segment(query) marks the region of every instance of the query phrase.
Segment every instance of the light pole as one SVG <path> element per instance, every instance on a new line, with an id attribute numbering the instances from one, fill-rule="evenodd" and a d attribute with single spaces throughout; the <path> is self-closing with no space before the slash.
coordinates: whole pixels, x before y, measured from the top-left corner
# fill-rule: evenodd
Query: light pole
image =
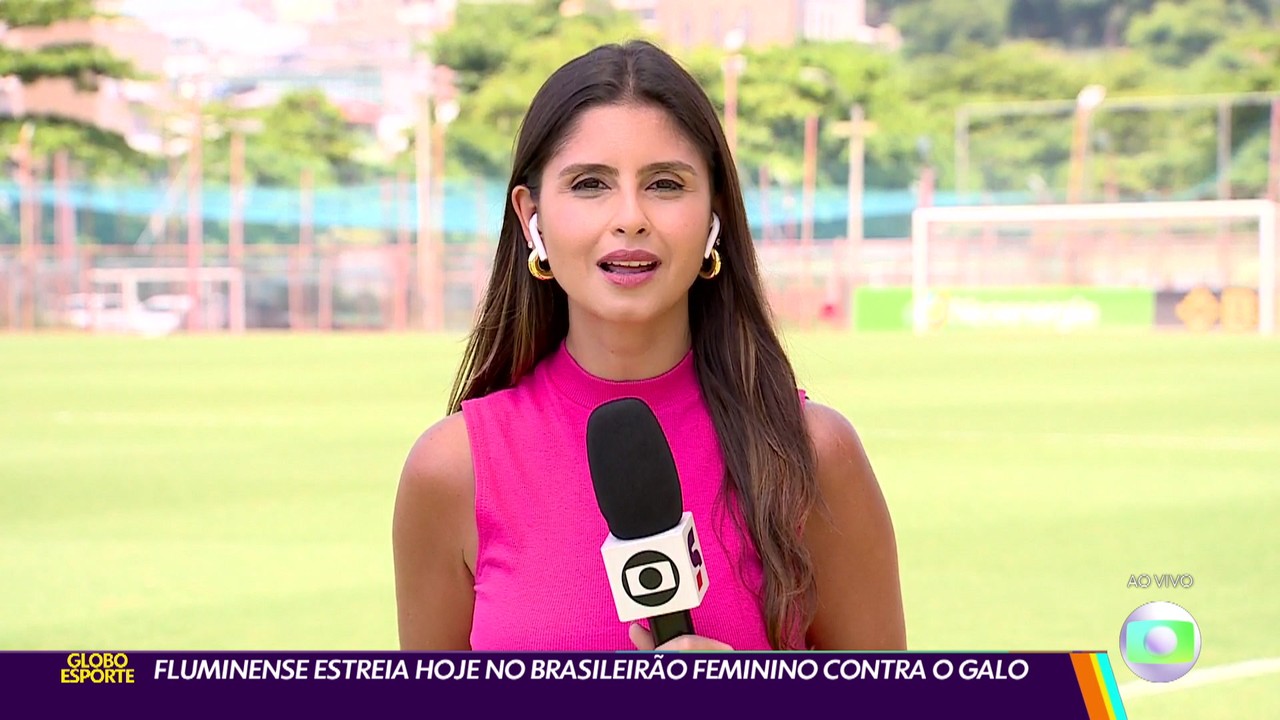
<path id="1" fill-rule="evenodd" d="M 1108 202 L 1119 202 L 1119 187 L 1115 159 L 1115 145 L 1110 133 L 1104 130 L 1100 130 L 1094 135 L 1093 140 L 1094 149 L 1103 154 L 1105 161 L 1105 174 L 1103 182 L 1104 192 L 1103 197 Z"/>
<path id="2" fill-rule="evenodd" d="M 401 332 L 407 329 L 412 312 L 410 287 L 411 267 L 413 260 L 410 223 L 407 216 L 409 200 L 403 196 L 407 179 L 401 167 L 405 161 L 404 154 L 409 148 L 409 132 L 414 128 L 410 116 L 401 114 L 383 115 L 378 125 L 377 133 L 382 149 L 390 161 L 396 168 L 394 181 L 390 184 L 388 201 L 394 218 L 395 239 L 391 257 L 392 289 L 389 309 L 390 329 Z"/>
<path id="3" fill-rule="evenodd" d="M 968 191 L 969 143 L 970 114 L 967 107 L 962 106 L 956 110 L 954 125 L 954 170 L 955 178 L 954 185 L 957 195 L 962 197 Z"/>
<path id="4" fill-rule="evenodd" d="M 865 113 L 862 104 L 853 104 L 850 109 L 850 121 L 833 124 L 832 133 L 839 137 L 848 137 L 847 206 L 846 239 L 849 244 L 849 278 L 851 285 L 856 285 L 860 272 L 860 254 L 864 231 L 862 210 L 864 190 L 865 139 L 875 131 L 875 124 L 865 120 Z"/>
<path id="5" fill-rule="evenodd" d="M 246 136 L 261 132 L 264 126 L 260 120 L 244 118 L 237 118 L 228 123 L 227 129 L 230 133 L 229 162 L 230 206 L 228 241 L 228 262 L 232 268 L 242 269 L 244 257 L 244 216 L 246 181 Z"/>
<path id="6" fill-rule="evenodd" d="M 187 294 L 190 305 L 186 319 L 186 329 L 191 332 L 201 329 L 201 314 L 204 309 L 198 271 L 203 264 L 203 191 L 202 186 L 203 164 L 204 124 L 202 101 L 202 77 L 197 76 L 183 84 L 182 93 L 189 102 L 190 122 L 187 189 Z"/>
<path id="7" fill-rule="evenodd" d="M 23 124 L 19 134 L 16 153 L 19 196 L 20 257 L 27 273 L 26 302 L 23 306 L 22 327 L 27 330 L 35 330 L 35 307 L 37 303 L 38 251 L 39 239 L 36 235 L 35 215 L 39 207 L 35 200 L 34 180 L 32 176 L 32 164 L 33 143 L 36 129 L 34 124 L 28 121 Z M 15 326 L 19 323 L 15 317 Z"/>
<path id="8" fill-rule="evenodd" d="M 862 276 L 863 210 L 865 152 L 865 139 L 875 131 L 875 124 L 865 121 L 865 113 L 862 104 L 854 104 L 850 109 L 850 121 L 837 123 L 833 127 L 833 134 L 848 138 L 847 205 L 846 236 L 847 247 L 847 285 L 852 296 L 853 289 L 861 285 Z"/>
<path id="9" fill-rule="evenodd" d="M 421 93 L 418 104 L 415 127 L 415 158 L 417 225 L 416 229 L 417 251 L 417 280 L 420 310 L 424 330 L 433 331 L 431 289 L 433 285 L 430 275 L 433 268 L 430 247 L 432 242 L 429 222 L 435 219 L 430 217 L 431 211 L 432 154 L 431 149 L 431 95 L 435 71 L 434 64 L 426 61 Z"/>
<path id="10" fill-rule="evenodd" d="M 1106 95 L 1106 88 L 1100 85 L 1094 84 L 1085 87 L 1078 94 L 1076 100 L 1073 142 L 1068 187 L 1068 203 L 1080 203 L 1084 198 L 1086 189 L 1085 170 L 1089 148 L 1089 122 L 1093 112 L 1101 105 Z"/>
<path id="11" fill-rule="evenodd" d="M 435 175 L 432 185 L 434 192 L 433 197 L 431 221 L 433 227 L 431 289 L 431 295 L 434 300 L 430 317 L 433 329 L 438 332 L 444 329 L 444 300 L 445 212 L 445 141 L 448 126 L 456 119 L 459 113 L 459 104 L 452 99 L 440 101 L 435 107 L 433 147 L 434 155 L 432 165 Z"/>
<path id="12" fill-rule="evenodd" d="M 917 137 L 916 144 L 917 153 L 920 163 L 917 203 L 919 207 L 931 207 L 933 203 L 933 198 L 935 186 L 935 173 L 932 160 L 932 142 L 929 137 L 924 135 Z"/>
<path id="13" fill-rule="evenodd" d="M 745 41 L 745 35 L 741 30 L 735 29 L 727 34 L 724 41 L 724 48 L 728 53 L 722 61 L 722 70 L 724 78 L 725 96 L 725 133 L 730 153 L 736 163 L 738 100 L 738 78 L 746 68 L 746 57 L 740 53 Z"/>

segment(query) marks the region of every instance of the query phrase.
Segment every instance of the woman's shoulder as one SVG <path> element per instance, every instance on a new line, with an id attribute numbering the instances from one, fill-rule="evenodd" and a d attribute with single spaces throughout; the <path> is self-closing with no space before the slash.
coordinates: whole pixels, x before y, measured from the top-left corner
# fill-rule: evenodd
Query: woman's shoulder
<path id="1" fill-rule="evenodd" d="M 421 433 L 409 451 L 401 473 L 402 492 L 407 490 L 413 495 L 447 505 L 470 499 L 475 487 L 470 444 L 463 412 L 455 412 L 439 420 Z"/>
<path id="2" fill-rule="evenodd" d="M 842 412 L 830 406 L 817 401 L 808 395 L 804 390 L 799 390 L 800 396 L 803 402 L 804 412 L 808 428 L 816 441 L 820 436 L 834 439 L 838 434 L 855 432 L 852 424 Z"/>
<path id="3" fill-rule="evenodd" d="M 853 424 L 838 410 L 810 401 L 805 408 L 808 427 L 815 449 L 821 509 L 806 526 L 806 542 L 824 599 L 808 632 L 808 645 L 821 650 L 848 649 L 904 649 L 906 644 L 895 533 L 885 498 Z"/>
<path id="4" fill-rule="evenodd" d="M 806 423 L 815 450 L 820 482 L 825 486 L 832 481 L 845 482 L 852 479 L 856 483 L 877 485 L 859 434 L 849 419 L 837 409 L 807 398 L 804 404 Z"/>
<path id="5" fill-rule="evenodd" d="M 453 413 L 423 431 L 406 457 L 395 500 L 392 527 L 392 537 L 399 633 L 402 649 L 438 649 L 459 650 L 469 648 L 469 639 L 477 539 L 473 520 L 474 490 L 466 433 L 459 413 Z"/>

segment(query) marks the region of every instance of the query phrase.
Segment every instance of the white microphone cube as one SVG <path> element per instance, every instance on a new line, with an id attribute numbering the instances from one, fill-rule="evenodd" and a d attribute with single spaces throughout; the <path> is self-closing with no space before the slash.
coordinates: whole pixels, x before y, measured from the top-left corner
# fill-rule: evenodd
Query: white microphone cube
<path id="1" fill-rule="evenodd" d="M 692 609 L 700 605 L 709 584 L 703 556 L 691 513 L 685 512 L 676 526 L 660 534 L 631 540 L 621 540 L 610 534 L 603 544 L 601 551 L 620 622 L 628 622 Z"/>

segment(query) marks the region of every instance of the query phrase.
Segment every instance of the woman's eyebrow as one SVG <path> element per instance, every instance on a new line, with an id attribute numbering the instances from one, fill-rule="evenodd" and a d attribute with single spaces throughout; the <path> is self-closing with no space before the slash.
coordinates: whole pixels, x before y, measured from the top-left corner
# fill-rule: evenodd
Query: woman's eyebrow
<path id="1" fill-rule="evenodd" d="M 641 169 L 641 174 L 646 174 L 654 172 L 681 172 L 689 174 L 696 174 L 696 170 L 693 166 L 686 162 L 673 160 L 654 163 L 647 165 Z"/>
<path id="2" fill-rule="evenodd" d="M 605 164 L 595 163 L 576 163 L 567 166 L 559 173 L 561 177 L 584 174 L 597 174 L 615 177 L 619 174 L 616 168 Z M 648 164 L 641 168 L 638 174 L 643 175 L 655 172 L 681 172 L 689 174 L 696 174 L 696 169 L 688 163 L 676 160 L 667 160 Z"/>
<path id="3" fill-rule="evenodd" d="M 612 177 L 618 174 L 616 169 L 608 165 L 596 163 L 576 163 L 567 166 L 561 170 L 560 176 L 563 177 L 585 174 L 594 174 L 610 176 Z"/>

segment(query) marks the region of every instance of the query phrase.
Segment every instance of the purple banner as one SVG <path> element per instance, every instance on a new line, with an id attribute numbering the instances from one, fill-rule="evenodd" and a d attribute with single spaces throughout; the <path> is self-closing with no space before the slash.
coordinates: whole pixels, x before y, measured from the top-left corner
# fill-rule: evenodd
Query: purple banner
<path id="1" fill-rule="evenodd" d="M 483 717 L 499 713 L 512 717 L 539 716 L 651 717 L 659 708 L 715 711 L 729 717 L 764 717 L 833 708 L 857 717 L 980 715 L 985 718 L 1091 718 L 1082 657 L 1107 660 L 1099 653 L 646 653 L 471 653 L 62 651 L 58 652 L 0 652 L 0 714 L 18 718 L 15 709 L 39 708 L 41 717 L 75 717 L 112 708 L 135 714 L 175 715 L 243 713 L 247 710 L 287 707 L 290 715 L 361 716 L 376 708 L 404 708 L 433 717 L 443 713 Z"/>

